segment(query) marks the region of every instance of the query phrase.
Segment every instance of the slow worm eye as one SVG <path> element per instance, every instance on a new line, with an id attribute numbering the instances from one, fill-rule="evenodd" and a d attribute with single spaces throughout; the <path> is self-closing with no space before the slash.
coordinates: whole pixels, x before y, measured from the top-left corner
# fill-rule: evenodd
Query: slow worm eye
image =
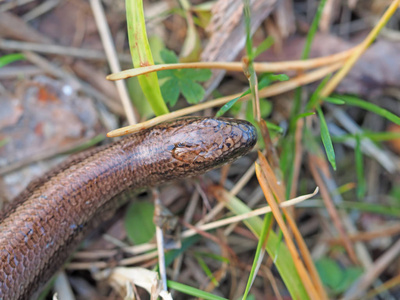
<path id="1" fill-rule="evenodd" d="M 172 156 L 176 159 L 186 163 L 191 163 L 198 159 L 200 154 L 205 151 L 204 147 L 205 146 L 201 144 L 189 143 L 185 143 L 179 142 L 181 143 L 176 144 L 173 150 L 172 151 Z"/>

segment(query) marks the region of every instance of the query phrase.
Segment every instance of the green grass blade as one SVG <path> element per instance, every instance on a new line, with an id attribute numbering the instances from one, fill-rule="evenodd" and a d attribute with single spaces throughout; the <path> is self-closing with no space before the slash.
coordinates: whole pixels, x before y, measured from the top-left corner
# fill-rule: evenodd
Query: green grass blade
<path id="1" fill-rule="evenodd" d="M 154 65 L 154 62 L 147 37 L 147 34 L 145 24 L 142 0 L 126 0 L 126 10 L 129 42 L 131 54 L 134 66 L 136 68 L 144 66 Z M 158 81 L 157 73 L 153 72 L 145 75 L 138 76 L 139 82 L 145 96 L 149 102 L 156 116 L 168 113 L 169 111 L 162 97 Z"/>
<path id="2" fill-rule="evenodd" d="M 344 103 L 346 102 L 342 100 L 337 98 L 331 97 L 326 97 L 322 99 L 325 101 L 333 104 L 340 105 L 346 104 Z"/>
<path id="3" fill-rule="evenodd" d="M 357 134 L 362 138 L 367 138 L 374 142 L 381 142 L 393 140 L 398 139 L 400 139 L 400 132 L 367 132 L 366 131 Z M 355 135 L 353 134 L 345 134 L 347 135 L 343 135 L 332 137 L 332 139 L 336 142 L 344 142 L 348 140 L 355 139 Z"/>
<path id="4" fill-rule="evenodd" d="M 325 86 L 331 77 L 331 75 L 329 75 L 325 77 L 318 86 L 312 95 L 309 101 L 306 106 L 305 110 L 308 111 L 314 110 L 314 109 L 319 103 L 320 97 L 320 93 L 321 91 Z"/>
<path id="5" fill-rule="evenodd" d="M 336 167 L 335 154 L 332 142 L 326 121 L 322 111 L 320 107 L 318 105 L 317 110 L 317 111 L 320 121 L 320 125 L 321 137 L 328 159 L 328 160 L 331 164 L 334 170 L 336 170 Z"/>
<path id="6" fill-rule="evenodd" d="M 251 30 L 251 13 L 249 0 L 243 0 L 244 7 L 243 8 L 245 24 L 246 42 L 245 44 L 246 48 L 246 52 L 249 57 L 250 63 L 251 64 L 253 58 L 252 56 L 253 48 L 252 50 Z"/>
<path id="7" fill-rule="evenodd" d="M 217 113 L 216 112 L 216 117 L 219 117 L 226 113 L 229 109 L 231 109 L 234 104 L 241 98 L 251 93 L 251 91 L 252 90 L 248 89 L 239 96 L 231 100 L 221 107 Z M 265 76 L 260 80 L 258 84 L 258 88 L 259 90 L 269 85 L 271 82 L 270 76 Z M 283 79 L 282 78 L 282 77 L 273 77 L 277 80 Z"/>
<path id="8" fill-rule="evenodd" d="M 214 285 L 215 287 L 219 286 L 219 283 L 214 276 L 212 272 L 207 265 L 200 255 L 195 255 L 195 257 L 199 265 L 203 271 Z"/>
<path id="9" fill-rule="evenodd" d="M 254 281 L 256 274 L 257 274 L 262 260 L 263 254 L 265 247 L 266 238 L 267 234 L 267 230 L 270 229 L 270 225 L 272 221 L 272 216 L 271 214 L 267 214 L 264 219 L 263 225 L 261 233 L 261 238 L 259 239 L 257 247 L 256 252 L 251 270 L 246 287 L 245 292 L 242 298 L 242 300 L 246 300 L 251 287 Z"/>
<path id="10" fill-rule="evenodd" d="M 256 47 L 256 49 L 254 49 L 252 55 L 252 59 L 254 59 L 262 53 L 268 49 L 273 45 L 274 41 L 272 37 L 270 36 L 267 37 L 267 38 Z"/>
<path id="11" fill-rule="evenodd" d="M 208 300 L 226 300 L 226 298 L 221 297 L 195 288 L 190 286 L 173 281 L 168 280 L 167 283 L 168 287 L 175 290 L 179 291 L 184 294 Z"/>
<path id="12" fill-rule="evenodd" d="M 365 195 L 366 189 L 366 183 L 364 174 L 363 155 L 361 149 L 361 139 L 360 135 L 356 135 L 355 157 L 355 161 L 357 178 L 358 182 L 357 189 L 357 195 L 358 199 L 362 199 Z"/>
<path id="13" fill-rule="evenodd" d="M 5 55 L 0 57 L 0 68 L 5 66 L 6 65 L 16 61 L 23 60 L 25 60 L 25 56 L 21 53 L 13 53 L 15 54 L 11 54 Z"/>
<path id="14" fill-rule="evenodd" d="M 387 110 L 380 107 L 379 106 L 364 100 L 360 99 L 356 97 L 344 95 L 335 95 L 334 97 L 342 100 L 348 105 L 354 106 L 370 111 L 387 119 L 392 122 L 398 124 L 396 125 L 400 125 L 400 117 L 392 113 Z"/>
<path id="15" fill-rule="evenodd" d="M 301 59 L 307 59 L 309 56 L 311 49 L 312 42 L 318 29 L 319 24 L 322 14 L 326 1 L 327 0 L 321 0 L 319 4 L 317 11 L 315 15 L 312 23 L 308 32 L 306 40 L 302 54 Z"/>

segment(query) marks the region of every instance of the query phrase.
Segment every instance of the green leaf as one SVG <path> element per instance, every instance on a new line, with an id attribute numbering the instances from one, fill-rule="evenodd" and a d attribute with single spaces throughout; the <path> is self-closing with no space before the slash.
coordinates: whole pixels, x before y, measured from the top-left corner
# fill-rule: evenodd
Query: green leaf
<path id="1" fill-rule="evenodd" d="M 211 70 L 207 69 L 182 69 L 180 73 L 182 73 L 179 75 L 183 77 L 181 78 L 189 78 L 193 81 L 198 81 L 203 82 L 208 80 L 211 78 L 212 74 Z"/>
<path id="2" fill-rule="evenodd" d="M 168 103 L 172 108 L 176 103 L 181 92 L 189 104 L 196 104 L 204 97 L 205 93 L 204 88 L 195 81 L 205 81 L 212 77 L 212 72 L 208 69 L 178 69 L 176 70 L 167 70 L 159 71 L 158 75 L 160 79 L 169 79 L 162 83 L 161 91 L 166 103 Z M 166 49 L 164 49 L 159 53 L 164 63 L 178 63 L 178 58 L 174 52 Z"/>
<path id="3" fill-rule="evenodd" d="M 0 57 L 0 68 L 4 66 L 13 62 L 21 60 L 25 60 L 26 59 L 24 55 L 21 53 L 13 53 L 15 54 L 11 54 L 5 55 Z"/>
<path id="4" fill-rule="evenodd" d="M 205 92 L 202 86 L 196 83 L 189 79 L 184 79 L 179 81 L 179 88 L 180 88 L 183 95 L 186 99 L 188 103 L 193 104 L 195 104 L 199 102 L 204 96 Z"/>
<path id="5" fill-rule="evenodd" d="M 362 268 L 358 267 L 349 267 L 342 272 L 342 279 L 340 283 L 334 287 L 334 290 L 337 294 L 345 292 L 364 272 Z"/>
<path id="6" fill-rule="evenodd" d="M 358 98 L 356 97 L 349 96 L 345 95 L 335 95 L 334 97 L 341 99 L 348 105 L 359 107 L 372 112 L 385 118 L 397 124 L 398 125 L 400 125 L 400 117 L 392 113 L 387 110 L 380 107 L 379 106 Z"/>
<path id="7" fill-rule="evenodd" d="M 172 107 L 175 105 L 178 99 L 180 91 L 179 90 L 178 85 L 178 81 L 177 79 L 173 77 L 174 78 L 170 78 L 163 83 L 161 87 L 161 91 L 166 103 L 167 103 Z"/>
<path id="8" fill-rule="evenodd" d="M 169 50 L 164 48 L 160 51 L 160 55 L 163 62 L 163 63 L 168 64 L 174 64 L 179 62 L 178 58 L 174 51 Z"/>
<path id="9" fill-rule="evenodd" d="M 160 79 L 162 79 L 170 77 L 176 77 L 175 74 L 178 71 L 176 70 L 162 70 L 164 71 L 159 71 L 157 72 L 159 80 Z"/>
<path id="10" fill-rule="evenodd" d="M 318 105 L 317 110 L 320 121 L 320 125 L 321 137 L 328 159 L 328 160 L 331 164 L 334 170 L 336 170 L 335 154 L 331 138 L 329 132 L 327 124 L 324 116 L 320 107 Z"/>
<path id="11" fill-rule="evenodd" d="M 149 242 L 153 237 L 155 233 L 155 226 L 153 222 L 154 206 L 151 202 L 134 202 L 129 206 L 124 219 L 124 222 L 128 237 L 131 242 L 137 245 Z"/>
<path id="12" fill-rule="evenodd" d="M 329 258 L 322 258 L 315 263 L 316 268 L 324 285 L 325 285 L 333 289 L 340 284 L 343 275 L 341 270 L 336 262 Z"/>

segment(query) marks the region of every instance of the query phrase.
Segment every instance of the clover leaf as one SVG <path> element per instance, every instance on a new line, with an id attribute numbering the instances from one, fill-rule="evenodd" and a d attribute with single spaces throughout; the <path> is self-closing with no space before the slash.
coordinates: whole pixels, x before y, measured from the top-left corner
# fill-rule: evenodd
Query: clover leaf
<path id="1" fill-rule="evenodd" d="M 176 103 L 180 94 L 182 94 L 189 104 L 196 104 L 204 97 L 205 91 L 203 87 L 199 84 L 197 82 L 205 81 L 211 78 L 212 72 L 208 69 L 177 69 L 175 70 L 166 70 L 158 72 L 159 79 L 163 79 L 163 83 L 161 86 L 161 92 L 166 103 L 173 107 Z M 164 49 L 159 53 L 164 63 L 178 63 L 178 58 L 174 52 L 169 50 Z"/>

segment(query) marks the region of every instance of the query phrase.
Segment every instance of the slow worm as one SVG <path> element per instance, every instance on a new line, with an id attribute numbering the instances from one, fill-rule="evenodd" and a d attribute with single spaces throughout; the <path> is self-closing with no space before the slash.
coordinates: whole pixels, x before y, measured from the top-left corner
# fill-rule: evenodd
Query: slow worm
<path id="1" fill-rule="evenodd" d="M 195 176 L 233 161 L 251 150 L 257 140 L 256 129 L 249 123 L 241 120 L 188 117 L 160 124 L 111 144 L 73 156 L 56 168 L 33 182 L 7 207 L 0 214 L 0 299 L 28 299 L 36 296 L 38 291 L 61 266 L 79 243 L 89 231 L 111 217 L 117 208 L 124 203 L 126 191 L 154 186 L 168 181 Z"/>

